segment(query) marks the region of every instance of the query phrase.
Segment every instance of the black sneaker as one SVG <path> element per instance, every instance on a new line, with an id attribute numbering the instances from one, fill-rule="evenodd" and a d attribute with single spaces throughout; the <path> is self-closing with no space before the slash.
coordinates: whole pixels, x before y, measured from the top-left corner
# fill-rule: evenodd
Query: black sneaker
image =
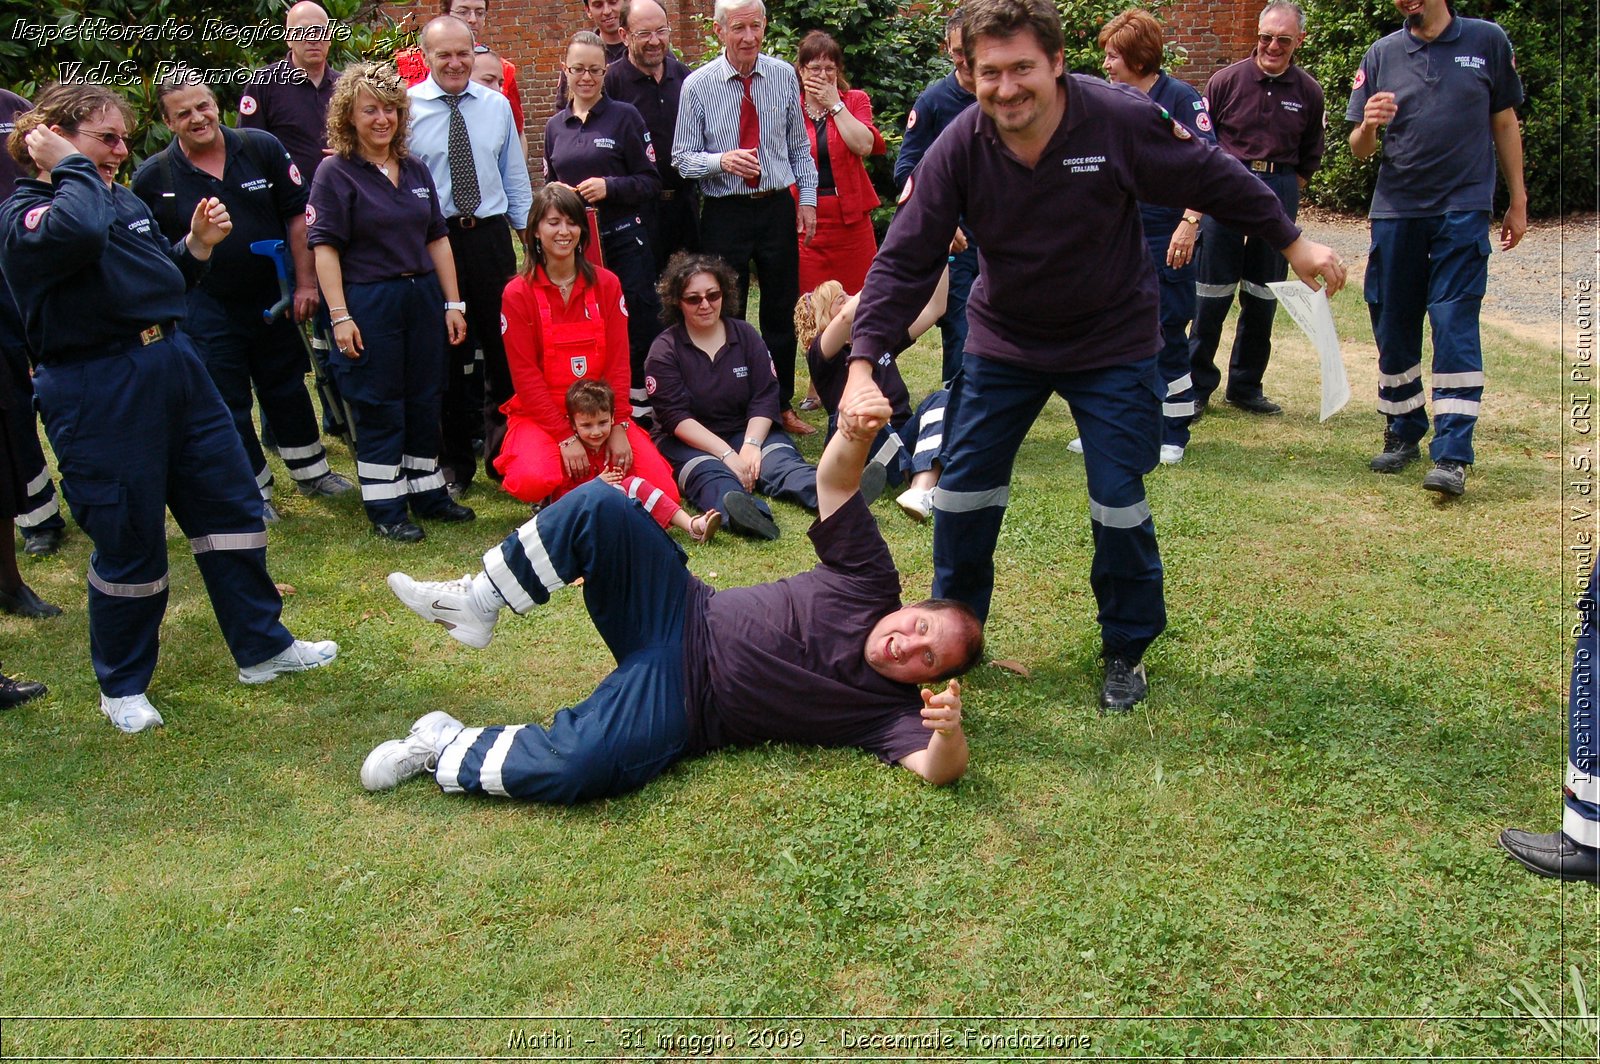
<path id="1" fill-rule="evenodd" d="M 1386 430 L 1384 434 L 1384 444 L 1383 451 L 1369 462 L 1370 469 L 1375 472 L 1390 474 L 1397 473 L 1420 458 L 1419 445 L 1415 442 L 1407 442 L 1392 432 Z"/>
<path id="2" fill-rule="evenodd" d="M 1466 465 L 1459 461 L 1444 459 L 1436 462 L 1433 468 L 1425 476 L 1422 483 L 1424 489 L 1451 496 L 1461 496 L 1465 493 Z"/>
<path id="3" fill-rule="evenodd" d="M 1148 688 L 1145 669 L 1142 663 L 1133 664 L 1118 655 L 1107 659 L 1104 680 L 1100 697 L 1101 712 L 1119 714 L 1129 712 L 1134 705 L 1146 698 Z"/>
<path id="4" fill-rule="evenodd" d="M 425 539 L 425 531 L 419 526 L 407 520 L 403 520 L 393 523 L 373 523 L 374 534 L 391 541 L 405 543 L 417 542 Z"/>

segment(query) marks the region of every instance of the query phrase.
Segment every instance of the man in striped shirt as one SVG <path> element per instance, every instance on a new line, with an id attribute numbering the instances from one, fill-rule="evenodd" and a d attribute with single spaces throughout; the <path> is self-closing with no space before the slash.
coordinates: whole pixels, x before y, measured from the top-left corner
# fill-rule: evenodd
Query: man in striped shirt
<path id="1" fill-rule="evenodd" d="M 724 258 L 737 270 L 742 291 L 747 291 L 752 260 L 761 283 L 760 331 L 778 370 L 783 429 L 804 436 L 816 432 L 791 410 L 797 345 L 791 311 L 799 295 L 798 239 L 811 241 L 816 225 L 817 172 L 805 128 L 798 79 L 790 65 L 760 52 L 767 21 L 763 0 L 715 0 L 714 23 L 725 52 L 690 75 L 683 84 L 671 163 L 685 179 L 698 180 L 704 203 L 701 219 L 701 250 Z"/>

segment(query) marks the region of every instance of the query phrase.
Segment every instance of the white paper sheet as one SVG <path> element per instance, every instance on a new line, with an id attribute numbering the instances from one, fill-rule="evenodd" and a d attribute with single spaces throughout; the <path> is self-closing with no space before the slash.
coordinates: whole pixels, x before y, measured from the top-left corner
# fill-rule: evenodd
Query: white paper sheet
<path id="1" fill-rule="evenodd" d="M 1325 289 L 1312 290 L 1299 280 L 1287 280 L 1268 284 L 1279 301 L 1312 342 L 1320 358 L 1322 387 L 1320 420 L 1324 422 L 1348 403 L 1351 393 L 1338 338 Z"/>

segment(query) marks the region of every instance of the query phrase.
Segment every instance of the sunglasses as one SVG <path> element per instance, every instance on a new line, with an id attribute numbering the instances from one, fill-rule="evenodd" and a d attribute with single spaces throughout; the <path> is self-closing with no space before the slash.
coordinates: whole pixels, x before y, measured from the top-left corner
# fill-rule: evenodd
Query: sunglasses
<path id="1" fill-rule="evenodd" d="M 1295 45 L 1296 38 L 1289 36 L 1276 36 L 1268 34 L 1257 34 L 1258 44 L 1265 49 L 1275 43 L 1282 49 L 1287 49 Z"/>
<path id="2" fill-rule="evenodd" d="M 79 129 L 72 129 L 72 133 L 93 138 L 101 142 L 110 148 L 114 149 L 126 143 L 125 139 L 122 135 L 109 131 L 98 131 Z"/>
<path id="3" fill-rule="evenodd" d="M 720 290 L 713 290 L 703 294 L 699 293 L 684 294 L 681 298 L 683 302 L 691 306 L 699 306 L 702 302 L 711 303 L 719 303 L 724 295 Z"/>

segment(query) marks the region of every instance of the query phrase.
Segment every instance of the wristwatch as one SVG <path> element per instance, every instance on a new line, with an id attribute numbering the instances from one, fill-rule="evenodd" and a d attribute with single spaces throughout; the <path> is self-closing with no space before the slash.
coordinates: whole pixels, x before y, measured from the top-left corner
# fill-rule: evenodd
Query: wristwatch
<path id="1" fill-rule="evenodd" d="M 1182 216 L 1182 220 L 1196 226 L 1200 225 L 1201 217 L 1196 214 L 1186 213 Z"/>
<path id="2" fill-rule="evenodd" d="M 837 101 L 833 106 L 829 108 L 829 115 L 836 115 L 844 109 L 844 105 L 842 101 Z"/>
<path id="3" fill-rule="evenodd" d="M 465 301 L 446 301 L 443 308 L 447 311 L 458 311 L 464 314 L 466 307 Z"/>

